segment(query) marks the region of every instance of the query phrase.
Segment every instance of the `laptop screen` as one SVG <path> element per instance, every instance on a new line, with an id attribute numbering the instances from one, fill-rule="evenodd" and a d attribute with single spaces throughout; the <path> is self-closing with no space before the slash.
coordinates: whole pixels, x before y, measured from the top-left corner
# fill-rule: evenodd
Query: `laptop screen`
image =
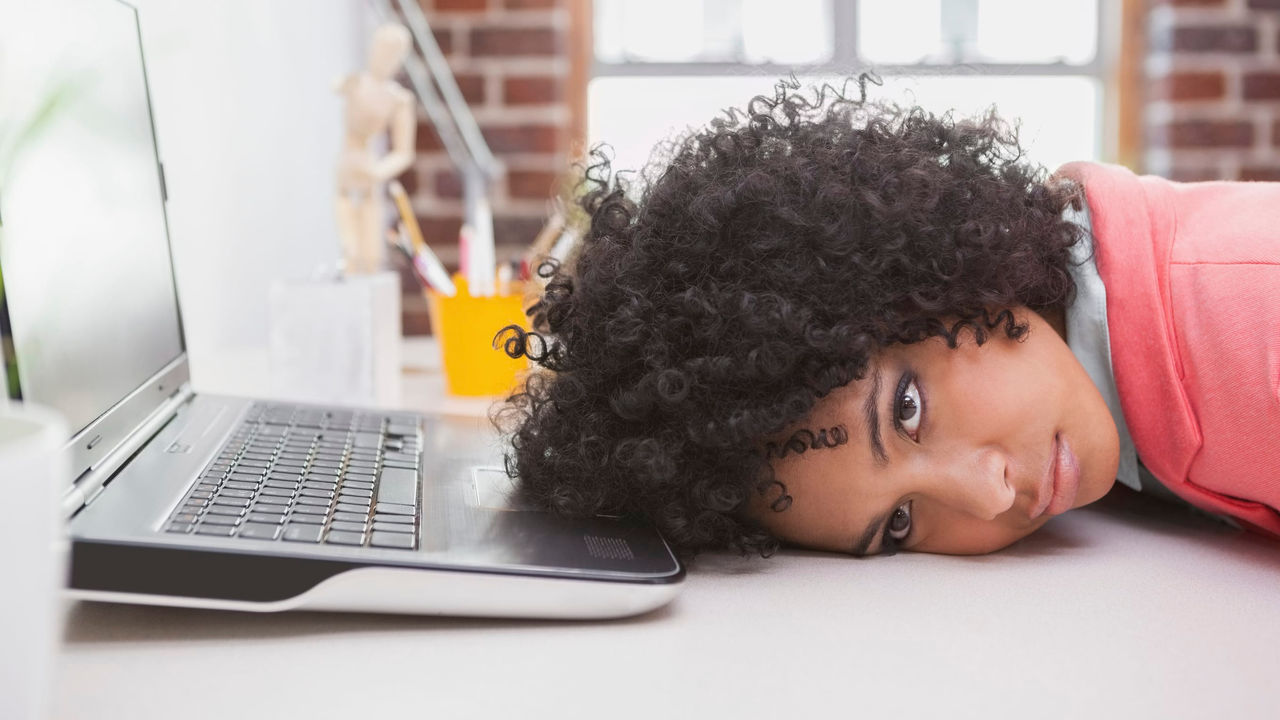
<path id="1" fill-rule="evenodd" d="M 6 395 L 53 407 L 65 416 L 73 434 L 97 419 L 185 352 L 171 266 L 161 185 L 135 11 L 117 0 L 55 0 L 11 5 L 0 28 L 0 283 L 0 331 L 3 335 Z"/>

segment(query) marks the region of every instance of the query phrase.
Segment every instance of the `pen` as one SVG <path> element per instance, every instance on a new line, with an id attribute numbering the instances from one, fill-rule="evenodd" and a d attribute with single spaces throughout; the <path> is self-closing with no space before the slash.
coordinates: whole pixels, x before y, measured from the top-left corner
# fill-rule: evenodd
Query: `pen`
<path id="1" fill-rule="evenodd" d="M 454 297 L 457 293 L 457 288 L 444 267 L 432 250 L 424 244 L 413 257 L 413 264 L 415 269 L 423 278 L 432 289 L 447 297 Z"/>
<path id="2" fill-rule="evenodd" d="M 403 240 L 403 225 L 397 222 L 397 229 L 387 229 L 387 242 L 395 248 L 404 258 L 411 268 L 414 278 L 422 288 L 427 288 L 432 286 L 423 274 L 418 268 L 414 262 L 414 254 L 412 250 Z"/>
<path id="3" fill-rule="evenodd" d="M 465 251 L 467 266 L 463 272 L 467 278 L 469 294 L 474 297 L 494 296 L 496 289 L 496 259 L 491 211 L 487 198 L 482 196 L 476 199 L 476 207 L 473 218 L 475 223 Z"/>
<path id="4" fill-rule="evenodd" d="M 497 270 L 497 286 L 498 294 L 504 296 L 510 295 L 511 285 L 513 278 L 512 266 L 508 263 L 502 263 Z"/>
<path id="5" fill-rule="evenodd" d="M 397 181 L 391 181 L 388 187 L 394 199 L 402 219 L 402 225 L 407 231 L 413 247 L 409 253 L 414 269 L 429 287 L 448 297 L 454 297 L 457 293 L 456 287 L 438 258 L 424 240 L 418 223 L 410 205 L 408 196 L 402 185 Z"/>
<path id="6" fill-rule="evenodd" d="M 459 273 L 468 280 L 468 293 L 474 296 L 475 293 L 470 289 L 470 262 L 471 246 L 474 232 L 470 225 L 464 224 L 460 227 L 458 239 L 459 253 Z"/>
<path id="7" fill-rule="evenodd" d="M 397 181 L 391 181 L 388 187 L 399 212 L 404 227 L 408 232 L 408 237 L 412 244 L 414 253 L 420 252 L 426 245 L 421 229 L 413 212 L 408 195 L 403 186 Z"/>
<path id="8" fill-rule="evenodd" d="M 552 248 L 549 255 L 551 258 L 560 263 L 565 263 L 573 250 L 579 238 L 577 232 L 572 229 L 565 229 L 559 237 Z"/>

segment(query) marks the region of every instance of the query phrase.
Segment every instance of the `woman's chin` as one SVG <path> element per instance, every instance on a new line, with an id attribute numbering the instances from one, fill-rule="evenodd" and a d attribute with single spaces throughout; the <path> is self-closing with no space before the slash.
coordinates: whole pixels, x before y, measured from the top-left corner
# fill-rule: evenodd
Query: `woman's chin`
<path id="1" fill-rule="evenodd" d="M 1108 494 L 1117 482 L 1114 471 L 1108 474 L 1099 476 L 1104 479 L 1102 479 L 1089 483 L 1086 487 L 1082 487 L 1073 508 L 1074 509 L 1086 506 L 1096 502 Z"/>

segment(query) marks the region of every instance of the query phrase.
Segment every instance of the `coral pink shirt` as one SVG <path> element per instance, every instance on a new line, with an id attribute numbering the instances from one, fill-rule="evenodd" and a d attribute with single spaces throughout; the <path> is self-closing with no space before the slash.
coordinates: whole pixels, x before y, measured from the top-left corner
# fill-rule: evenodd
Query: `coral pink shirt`
<path id="1" fill-rule="evenodd" d="M 1058 172 L 1082 184 L 1091 213 L 1098 270 L 1105 284 L 1112 363 L 1123 412 L 1141 462 L 1171 491 L 1200 508 L 1231 516 L 1246 526 L 1280 538 L 1280 183 L 1219 182 L 1184 184 L 1149 176 L 1139 177 L 1123 167 L 1073 162 Z"/>

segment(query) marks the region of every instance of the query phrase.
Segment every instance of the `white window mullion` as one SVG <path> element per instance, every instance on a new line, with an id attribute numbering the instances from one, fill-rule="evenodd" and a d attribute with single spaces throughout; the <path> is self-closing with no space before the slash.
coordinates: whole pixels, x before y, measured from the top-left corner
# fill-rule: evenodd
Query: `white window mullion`
<path id="1" fill-rule="evenodd" d="M 945 62 L 962 63 L 976 58 L 978 39 L 978 10 L 979 0 L 941 0 L 939 32 L 943 42 Z"/>

